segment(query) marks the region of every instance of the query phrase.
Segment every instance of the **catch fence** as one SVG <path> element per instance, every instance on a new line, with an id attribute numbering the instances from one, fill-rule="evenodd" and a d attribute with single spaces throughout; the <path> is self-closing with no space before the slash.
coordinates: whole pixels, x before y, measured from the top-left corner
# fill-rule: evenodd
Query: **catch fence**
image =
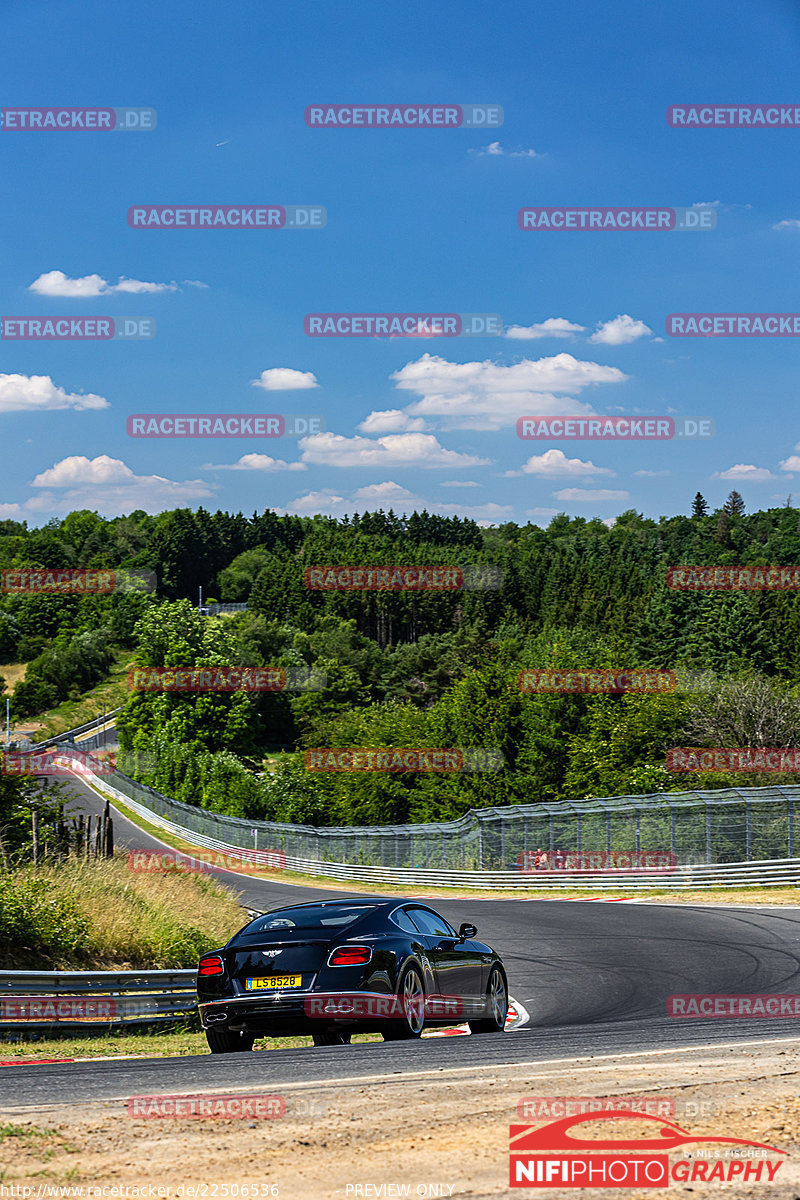
<path id="1" fill-rule="evenodd" d="M 777 861 L 795 858 L 795 821 L 800 799 L 800 786 L 677 792 L 471 809 L 458 820 L 436 823 L 356 827 L 316 827 L 236 818 L 176 801 L 117 771 L 104 779 L 116 790 L 149 811 L 212 843 L 253 850 L 280 850 L 289 858 L 399 869 L 430 869 L 468 871 L 513 870 L 529 865 L 535 851 L 582 853 L 658 852 L 674 855 L 676 866 Z"/>

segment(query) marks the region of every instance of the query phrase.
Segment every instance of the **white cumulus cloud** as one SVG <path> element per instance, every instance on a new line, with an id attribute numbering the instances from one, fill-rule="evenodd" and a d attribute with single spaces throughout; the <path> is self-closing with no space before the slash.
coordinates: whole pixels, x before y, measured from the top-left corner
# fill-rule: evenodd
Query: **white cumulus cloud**
<path id="1" fill-rule="evenodd" d="M 27 376 L 20 374 L 0 374 L 0 414 L 20 411 L 33 412 L 69 409 L 86 410 L 97 410 L 109 407 L 108 400 L 97 394 L 69 393 L 55 384 L 49 376 Z"/>
<path id="2" fill-rule="evenodd" d="M 469 151 L 478 156 L 494 156 L 517 157 L 529 158 L 544 157 L 544 155 L 538 154 L 534 149 L 504 150 L 498 140 L 476 150 Z"/>
<path id="3" fill-rule="evenodd" d="M 614 476 L 615 472 L 608 468 L 598 467 L 590 461 L 584 461 L 577 458 L 568 459 L 561 449 L 552 448 L 537 456 L 531 456 L 523 465 L 519 471 L 506 471 L 506 476 L 511 477 L 523 474 L 535 475 L 543 477 L 605 475 Z"/>
<path id="4" fill-rule="evenodd" d="M 321 433 L 301 439 L 299 445 L 302 452 L 302 461 L 310 465 L 350 468 L 357 467 L 419 467 L 423 468 L 468 467 L 488 464 L 490 460 L 445 449 L 433 434 L 409 433 L 388 435 L 372 440 L 362 437 L 347 437 L 330 433 Z"/>
<path id="5" fill-rule="evenodd" d="M 722 472 L 715 472 L 711 477 L 725 480 L 738 481 L 764 482 L 778 478 L 767 468 L 760 468 L 750 464 L 737 464 Z"/>
<path id="6" fill-rule="evenodd" d="M 204 464 L 204 469 L 243 471 L 302 471 L 307 469 L 302 462 L 288 462 L 258 453 L 249 453 L 242 456 L 233 464 Z"/>
<path id="7" fill-rule="evenodd" d="M 456 363 L 428 353 L 407 364 L 392 375 L 398 389 L 415 393 L 419 396 L 404 409 L 409 415 L 438 418 L 446 428 L 479 429 L 495 429 L 514 423 L 520 415 L 595 415 L 592 407 L 573 398 L 577 393 L 594 384 L 625 382 L 628 377 L 617 368 L 580 360 L 567 353 L 534 360 L 525 359 L 508 367 L 491 361 Z"/>
<path id="8" fill-rule="evenodd" d="M 513 325 L 507 329 L 504 336 L 509 339 L 516 340 L 534 340 L 547 338 L 562 339 L 573 338 L 576 333 L 585 331 L 586 327 L 572 322 L 564 318 L 549 318 L 540 323 L 535 323 L 529 326 Z"/>
<path id="9" fill-rule="evenodd" d="M 213 496 L 213 490 L 202 480 L 173 481 L 157 475 L 138 476 L 121 460 L 105 455 L 90 459 L 84 456 L 71 456 L 61 460 L 35 477 L 31 486 L 56 490 L 61 493 L 45 492 L 26 502 L 25 508 L 34 511 L 67 511 L 83 508 L 95 509 L 107 515 L 114 515 L 139 508 L 152 513 Z"/>
<path id="10" fill-rule="evenodd" d="M 312 371 L 305 372 L 290 368 L 278 368 L 264 369 L 258 378 L 251 381 L 251 385 L 272 391 L 295 390 L 304 390 L 319 387 L 318 381 Z"/>
<path id="11" fill-rule="evenodd" d="M 372 411 L 357 427 L 363 433 L 376 435 L 388 433 L 422 431 L 427 427 L 423 418 L 413 418 L 401 409 Z"/>
<path id="12" fill-rule="evenodd" d="M 621 345 L 630 343 L 653 332 L 644 322 L 637 320 L 626 314 L 622 314 L 611 320 L 599 324 L 596 330 L 589 339 L 592 343 L 610 345 Z"/>
<path id="13" fill-rule="evenodd" d="M 137 294 L 152 294 L 177 290 L 177 283 L 154 283 L 137 280 L 121 276 L 117 284 L 111 284 L 98 274 L 93 274 L 73 279 L 58 269 L 41 274 L 27 289 L 36 294 L 49 297 L 76 298 L 90 298 L 118 293 Z"/>
<path id="14" fill-rule="evenodd" d="M 352 496 L 353 500 L 359 500 L 371 504 L 381 505 L 387 503 L 423 503 L 409 490 L 393 481 L 387 481 L 382 483 L 367 485 L 356 490 Z"/>

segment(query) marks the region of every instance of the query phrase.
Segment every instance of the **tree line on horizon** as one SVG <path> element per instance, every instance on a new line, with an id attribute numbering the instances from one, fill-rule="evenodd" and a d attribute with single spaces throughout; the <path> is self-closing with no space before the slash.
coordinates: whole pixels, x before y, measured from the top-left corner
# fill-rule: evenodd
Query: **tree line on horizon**
<path id="1" fill-rule="evenodd" d="M 118 722 L 124 748 L 149 751 L 155 764 L 145 781 L 187 802 L 238 815 L 319 824 L 366 824 L 449 819 L 474 806 L 793 781 L 715 774 L 686 776 L 665 770 L 665 749 L 681 745 L 794 745 L 800 731 L 797 715 L 799 606 L 794 592 L 672 592 L 665 583 L 668 565 L 800 565 L 800 510 L 786 506 L 748 514 L 737 492 L 713 512 L 698 491 L 688 515 L 650 519 L 628 509 L 613 524 L 558 514 L 546 528 L 509 522 L 489 529 L 459 518 L 374 512 L 339 519 L 179 510 L 109 519 L 84 510 L 30 531 L 22 522 L 0 521 L 0 567 L 146 567 L 158 577 L 155 594 L 0 596 L 0 663 L 27 662 L 26 678 L 12 692 L 15 716 L 31 716 L 81 693 L 105 676 L 115 659 L 155 668 L 230 665 L 314 668 L 327 682 L 321 690 L 257 694 L 132 693 Z M 311 746 L 479 746 L 502 753 L 504 770 L 455 776 L 309 773 L 302 752 Z M 716 673 L 721 685 L 712 692 L 647 695 L 526 695 L 518 689 L 520 670 L 545 667 L 682 668 Z M 501 587 L 467 591 L 310 591 L 302 574 L 309 565 L 424 565 L 500 567 Z M 249 605 L 242 615 L 212 618 L 196 612 L 200 587 L 205 597 Z"/>

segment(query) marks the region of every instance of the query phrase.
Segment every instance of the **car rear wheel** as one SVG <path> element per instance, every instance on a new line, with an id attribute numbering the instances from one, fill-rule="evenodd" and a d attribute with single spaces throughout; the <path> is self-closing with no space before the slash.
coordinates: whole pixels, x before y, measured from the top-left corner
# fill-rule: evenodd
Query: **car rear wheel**
<path id="1" fill-rule="evenodd" d="M 499 967 L 494 966 L 488 980 L 485 1002 L 486 1017 L 481 1019 L 468 1022 L 471 1033 L 475 1034 L 480 1033 L 502 1032 L 505 1027 L 505 1022 L 508 1009 L 508 997 L 505 979 Z"/>
<path id="2" fill-rule="evenodd" d="M 419 1038 L 424 1027 L 425 1015 L 425 995 L 423 982 L 417 968 L 412 966 L 405 970 L 399 982 L 396 995 L 401 1012 L 385 1025 L 381 1032 L 384 1040 L 402 1040 Z"/>
<path id="3" fill-rule="evenodd" d="M 233 1032 L 228 1030 L 206 1029 L 206 1036 L 211 1053 L 223 1053 L 252 1051 L 255 1039 L 254 1035 L 247 1034 L 243 1032 Z"/>
<path id="4" fill-rule="evenodd" d="M 348 1032 L 324 1032 L 311 1034 L 314 1046 L 347 1045 L 351 1043 L 351 1034 Z"/>

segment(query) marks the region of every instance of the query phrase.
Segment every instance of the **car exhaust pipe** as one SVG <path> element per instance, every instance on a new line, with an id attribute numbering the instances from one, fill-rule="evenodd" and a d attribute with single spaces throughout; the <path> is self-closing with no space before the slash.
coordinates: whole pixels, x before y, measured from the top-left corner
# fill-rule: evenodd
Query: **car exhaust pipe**
<path id="1" fill-rule="evenodd" d="M 227 1013 L 223 1012 L 211 1013 L 206 1016 L 206 1025 L 218 1022 L 225 1022 L 228 1018 Z"/>

